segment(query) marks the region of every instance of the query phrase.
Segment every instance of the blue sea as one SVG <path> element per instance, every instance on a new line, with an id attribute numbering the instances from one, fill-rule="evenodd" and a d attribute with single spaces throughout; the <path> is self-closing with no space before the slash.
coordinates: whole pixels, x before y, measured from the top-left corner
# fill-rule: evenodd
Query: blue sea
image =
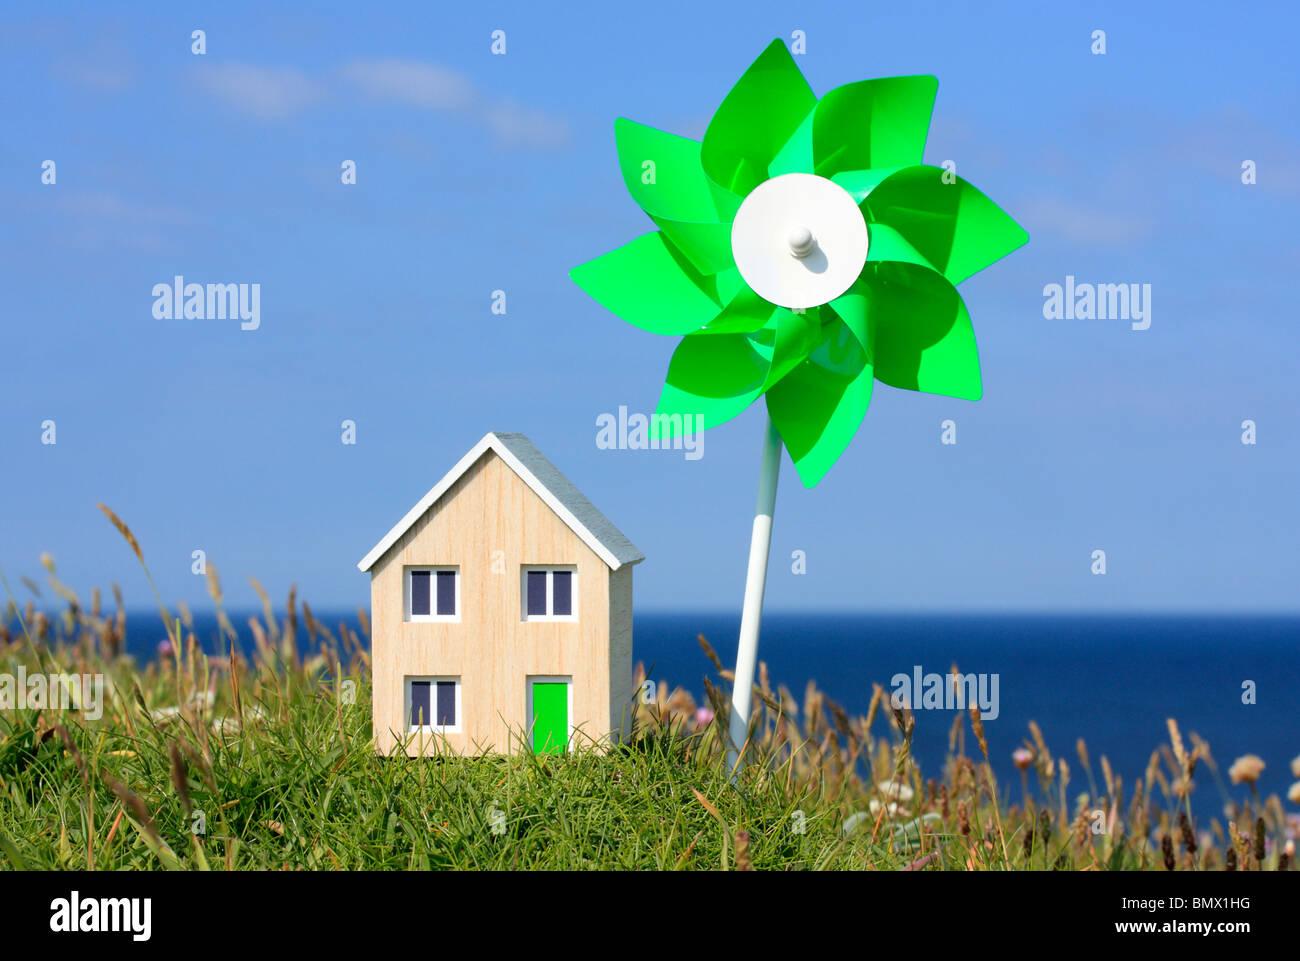
<path id="1" fill-rule="evenodd" d="M 997 776 L 1018 796 L 1019 780 L 1009 755 L 1029 735 L 1027 723 L 1036 720 L 1053 755 L 1066 757 L 1071 769 L 1071 794 L 1087 786 L 1074 749 L 1078 737 L 1085 737 L 1098 781 L 1103 753 L 1128 785 L 1143 774 L 1152 751 L 1168 740 L 1166 718 L 1175 717 L 1189 746 L 1191 731 L 1206 739 L 1226 781 L 1227 768 L 1240 754 L 1255 753 L 1266 761 L 1260 790 L 1284 795 L 1291 782 L 1290 760 L 1300 754 L 1300 617 L 860 614 L 765 614 L 758 656 L 767 663 L 772 683 L 787 685 L 801 708 L 808 679 L 852 714 L 866 713 L 874 681 L 889 690 L 895 674 L 946 673 L 954 662 L 963 673 L 998 675 L 998 717 L 984 722 Z M 718 679 L 695 638 L 703 633 L 728 668 L 734 664 L 739 613 L 642 613 L 634 618 L 634 655 L 656 678 L 686 689 L 703 702 L 703 678 Z M 951 710 L 917 710 L 913 753 L 926 776 L 939 776 L 954 715 Z M 157 615 L 140 612 L 128 617 L 128 648 L 139 657 L 153 657 L 164 632 Z M 209 650 L 216 650 L 216 619 L 196 614 L 196 631 Z M 1219 797 L 1207 770 L 1197 775 L 1199 799 Z M 341 619 L 356 627 L 354 614 L 315 612 L 335 633 Z M 247 615 L 231 616 L 248 651 Z M 1243 703 L 1243 684 L 1254 682 L 1254 703 Z M 967 752 L 978 750 L 967 729 Z M 1244 798 L 1246 788 L 1229 789 Z M 876 732 L 887 730 L 882 717 Z"/>

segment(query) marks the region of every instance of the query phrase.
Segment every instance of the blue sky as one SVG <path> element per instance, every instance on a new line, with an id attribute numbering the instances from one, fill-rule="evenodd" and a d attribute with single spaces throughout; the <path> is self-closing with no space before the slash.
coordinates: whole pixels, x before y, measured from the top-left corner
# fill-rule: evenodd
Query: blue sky
<path id="1" fill-rule="evenodd" d="M 979 340 L 986 395 L 978 404 L 878 387 L 858 437 L 819 487 L 806 491 L 784 461 L 767 601 L 772 609 L 1296 611 L 1297 437 L 1295 278 L 1300 275 L 1300 106 L 1294 64 L 1295 8 L 1279 2 L 1232 13 L 1208 4 L 1053 4 L 799 5 L 755 2 L 739 16 L 708 5 L 340 5 L 307 13 L 264 2 L 175 9 L 126 4 L 82 14 L 9 4 L 0 24 L 0 191 L 4 293 L 0 564 L 15 587 L 48 550 L 74 590 L 120 582 L 131 606 L 147 606 L 151 594 L 129 551 L 94 505 L 104 500 L 135 529 L 165 600 L 205 604 L 204 580 L 190 573 L 192 550 L 206 550 L 235 605 L 253 601 L 249 574 L 282 599 L 291 583 L 318 609 L 366 603 L 367 581 L 354 564 L 486 430 L 523 430 L 648 556 L 637 572 L 637 609 L 739 608 L 763 424 L 761 406 L 705 435 L 704 455 L 597 449 L 595 419 L 603 412 L 653 410 L 675 340 L 637 330 L 604 311 L 568 280 L 568 270 L 651 229 L 619 179 L 612 124 L 619 115 L 697 138 L 734 80 L 773 37 L 807 36 L 800 65 L 816 92 L 866 77 L 933 72 L 940 82 L 926 162 L 949 160 L 1029 230 L 1030 245 L 961 285 Z M 235 320 L 156 320 L 151 289 L 179 274 L 192 281 L 261 284 L 261 329 L 242 332 Z M 1125 320 L 1045 320 L 1043 288 L 1070 275 L 1080 282 L 1151 284 L 1151 328 L 1135 332 Z M 957 421 L 957 445 L 940 444 L 940 422 Z M 1107 551 L 1106 576 L 1089 572 L 1094 549 Z M 1241 444 L 1242 420 L 1257 422 L 1258 444 Z M 340 163 L 357 162 L 357 184 L 340 184 Z M 342 420 L 357 422 L 357 444 L 340 443 Z M 193 29 L 206 31 L 206 55 L 191 54 Z M 494 29 L 506 31 L 506 55 L 489 51 Z M 42 421 L 55 420 L 57 444 L 41 444 Z M 807 574 L 791 573 L 792 551 L 806 551 Z M 492 291 L 506 291 L 506 315 L 491 313 Z M 1256 162 L 1257 184 L 1241 183 L 1242 161 Z M 1096 29 L 1106 31 L 1106 55 L 1089 52 Z M 45 159 L 56 161 L 57 183 L 40 183 Z"/>

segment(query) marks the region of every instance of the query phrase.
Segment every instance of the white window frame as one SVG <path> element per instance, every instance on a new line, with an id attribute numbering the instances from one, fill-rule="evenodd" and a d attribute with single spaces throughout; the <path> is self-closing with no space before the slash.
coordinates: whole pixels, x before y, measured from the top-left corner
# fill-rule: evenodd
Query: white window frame
<path id="1" fill-rule="evenodd" d="M 449 734 L 462 733 L 464 720 L 463 710 L 461 677 L 444 675 L 439 676 L 421 675 L 404 676 L 404 723 L 407 734 Z M 412 691 L 412 682 L 431 682 L 431 699 L 430 710 L 436 714 L 436 683 L 441 682 L 455 682 L 455 709 L 456 723 L 452 725 L 440 725 L 434 724 L 416 725 L 411 723 Z"/>
<path id="2" fill-rule="evenodd" d="M 403 590 L 403 609 L 405 622 L 419 623 L 432 622 L 451 623 L 461 621 L 461 610 L 462 596 L 460 567 L 456 565 L 409 565 L 402 568 Z M 417 572 L 428 572 L 431 576 L 430 613 L 418 615 L 412 614 L 411 574 Z M 455 573 L 455 613 L 451 615 L 440 615 L 436 613 L 437 605 L 436 573 L 449 571 Z"/>
<path id="3" fill-rule="evenodd" d="M 578 571 L 576 565 L 554 564 L 552 565 L 522 565 L 520 577 L 520 598 L 521 620 L 531 622 L 574 622 L 578 621 L 579 601 Z M 528 614 L 527 576 L 531 572 L 547 572 L 546 591 L 547 614 Z M 571 615 L 557 615 L 550 613 L 554 606 L 553 579 L 550 575 L 557 571 L 568 572 L 572 575 L 570 579 L 571 589 Z"/>
<path id="4" fill-rule="evenodd" d="M 574 692 L 574 679 L 572 675 L 526 675 L 526 710 L 528 745 L 531 750 L 533 735 L 533 686 L 534 682 L 549 683 L 564 683 L 567 689 L 567 724 L 565 753 L 571 749 L 576 728 L 573 710 Z"/>

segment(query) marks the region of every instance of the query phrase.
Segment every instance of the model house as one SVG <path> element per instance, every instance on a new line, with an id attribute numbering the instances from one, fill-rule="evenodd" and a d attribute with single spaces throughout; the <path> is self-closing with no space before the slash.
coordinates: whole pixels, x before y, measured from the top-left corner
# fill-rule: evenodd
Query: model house
<path id="1" fill-rule="evenodd" d="M 397 523 L 357 566 L 370 573 L 374 735 L 378 752 L 479 754 L 524 749 L 547 753 L 619 739 L 628 728 L 632 701 L 632 567 L 645 558 L 522 433 L 488 433 Z"/>

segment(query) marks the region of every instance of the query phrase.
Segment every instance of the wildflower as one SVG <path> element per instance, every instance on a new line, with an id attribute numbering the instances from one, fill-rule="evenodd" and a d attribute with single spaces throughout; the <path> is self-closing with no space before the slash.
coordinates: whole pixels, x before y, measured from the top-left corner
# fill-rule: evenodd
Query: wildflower
<path id="1" fill-rule="evenodd" d="M 914 797 L 913 791 L 906 783 L 890 780 L 877 783 L 877 787 L 883 796 L 892 800 L 906 803 L 912 801 Z"/>
<path id="2" fill-rule="evenodd" d="M 172 705 L 174 706 L 168 706 L 149 712 L 150 719 L 157 724 L 161 724 L 166 723 L 180 716 L 181 707 Z"/>
<path id="3" fill-rule="evenodd" d="M 902 810 L 899 804 L 891 801 L 887 806 L 877 799 L 871 799 L 868 806 L 870 811 L 873 816 L 878 816 L 882 808 L 885 808 L 887 818 L 892 818 L 897 816 Z"/>
<path id="4" fill-rule="evenodd" d="M 705 727 L 713 721 L 715 715 L 712 709 L 707 706 L 701 706 L 695 711 L 694 719 L 696 726 L 701 728 Z"/>
<path id="5" fill-rule="evenodd" d="M 1245 783 L 1254 784 L 1258 779 L 1266 763 L 1256 755 L 1248 754 L 1237 758 L 1229 768 L 1229 777 L 1233 784 Z"/>
<path id="6" fill-rule="evenodd" d="M 1032 751 L 1027 748 L 1022 747 L 1015 749 L 1012 753 L 1012 759 L 1017 769 L 1023 772 L 1033 763 L 1034 755 Z"/>
<path id="7" fill-rule="evenodd" d="M 170 657 L 173 653 L 173 647 L 169 638 L 163 640 L 158 643 L 157 648 L 159 655 L 163 657 Z"/>

